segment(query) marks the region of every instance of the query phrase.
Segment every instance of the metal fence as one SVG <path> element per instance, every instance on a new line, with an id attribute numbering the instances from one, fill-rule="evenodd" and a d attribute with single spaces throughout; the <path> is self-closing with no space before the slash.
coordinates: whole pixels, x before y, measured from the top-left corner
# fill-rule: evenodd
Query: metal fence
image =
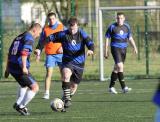
<path id="1" fill-rule="evenodd" d="M 85 0 L 47 0 L 46 3 L 42 0 L 1 0 L 0 3 L 0 64 L 0 77 L 2 78 L 5 68 L 8 49 L 13 39 L 19 34 L 26 30 L 32 21 L 41 20 L 41 24 L 44 25 L 47 11 L 53 10 L 57 13 L 60 20 L 65 23 L 68 18 L 73 15 L 77 16 L 79 18 L 81 26 L 93 39 L 95 43 L 95 55 L 92 57 L 87 57 L 86 64 L 86 68 L 84 72 L 84 79 L 86 80 L 99 79 L 99 51 L 98 28 L 98 18 L 97 11 L 98 7 L 121 6 L 137 6 L 144 5 L 145 1 L 147 2 L 147 6 L 152 5 L 160 6 L 160 0 L 151 0 L 147 1 L 133 0 L 134 1 L 126 0 Z M 139 55 L 133 56 L 131 52 L 131 48 L 128 49 L 128 53 L 126 62 L 125 67 L 125 74 L 129 76 L 146 76 L 145 48 L 145 44 L 144 37 L 145 33 L 144 28 L 145 28 L 144 11 L 124 11 L 127 17 L 127 20 L 131 26 L 134 38 L 139 49 Z M 158 62 L 160 50 L 160 15 L 160 11 L 156 10 L 152 10 L 148 12 L 148 31 L 149 49 L 148 53 L 149 57 L 149 76 L 158 77 L 159 75 L 159 67 L 160 63 Z M 35 57 L 33 54 L 31 57 L 31 71 L 34 76 L 39 80 L 43 80 L 45 76 L 45 69 L 44 64 L 45 56 L 44 52 L 41 58 L 41 62 L 37 64 L 35 61 Z M 104 27 L 103 32 L 105 33 L 107 26 L 111 23 L 115 21 L 115 11 L 109 12 L 105 12 L 103 17 Z M 104 66 L 105 72 L 105 76 L 108 77 L 112 70 L 113 60 L 111 56 L 110 56 L 109 60 L 104 60 L 105 64 Z M 60 78 L 57 67 L 53 72 L 53 79 L 59 80 Z M 10 76 L 8 80 L 13 80 Z"/>

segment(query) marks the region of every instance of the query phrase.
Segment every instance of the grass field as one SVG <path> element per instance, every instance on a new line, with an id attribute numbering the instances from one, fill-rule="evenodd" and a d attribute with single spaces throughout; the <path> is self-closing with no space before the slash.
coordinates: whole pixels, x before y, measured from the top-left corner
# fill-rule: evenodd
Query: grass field
<path id="1" fill-rule="evenodd" d="M 108 82 L 100 82 L 96 81 L 88 82 L 82 82 L 79 87 L 77 94 L 72 98 L 72 105 L 66 113 L 54 112 L 51 109 L 49 104 L 51 100 L 45 100 L 41 99 L 43 92 L 43 82 L 40 82 L 40 91 L 32 102 L 28 106 L 29 109 L 32 115 L 28 116 L 21 116 L 11 107 L 15 101 L 16 95 L 17 82 L 1 82 L 0 85 L 0 122 L 154 122 L 154 115 L 156 108 L 151 101 L 152 97 L 157 85 L 157 79 L 146 79 L 142 80 L 133 80 L 127 81 L 128 86 L 132 87 L 133 90 L 129 93 L 125 94 L 119 93 L 118 95 L 109 94 L 107 90 Z M 61 82 L 54 82 L 51 87 L 51 99 L 61 96 Z M 120 93 L 120 86 L 117 81 L 116 87 Z"/>

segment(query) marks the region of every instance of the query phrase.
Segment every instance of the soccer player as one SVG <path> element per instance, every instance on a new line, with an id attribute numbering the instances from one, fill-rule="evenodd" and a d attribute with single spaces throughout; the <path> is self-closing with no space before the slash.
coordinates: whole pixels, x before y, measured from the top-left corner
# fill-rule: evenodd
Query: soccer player
<path id="1" fill-rule="evenodd" d="M 62 44 L 63 49 L 62 66 L 62 79 L 63 79 L 62 83 L 63 95 L 63 99 L 65 106 L 65 108 L 69 107 L 71 104 L 71 96 L 74 95 L 82 78 L 83 71 L 84 69 L 86 55 L 85 57 L 85 45 L 88 48 L 87 55 L 93 55 L 94 48 L 94 44 L 92 40 L 83 30 L 79 28 L 78 19 L 75 17 L 71 17 L 68 22 L 69 27 L 67 30 L 53 34 L 50 35 L 46 40 L 50 42 L 50 41 L 57 42 L 61 42 Z"/>
<path id="2" fill-rule="evenodd" d="M 20 86 L 20 88 L 18 92 L 18 98 L 16 102 L 13 106 L 13 108 L 23 115 L 29 115 L 29 113 L 26 107 L 27 104 L 32 100 L 39 89 L 39 87 L 37 83 L 29 71 L 30 63 L 29 58 L 31 54 L 32 51 L 35 38 L 39 37 L 42 30 L 41 25 L 37 23 L 33 24 L 32 24 L 28 31 L 25 32 L 16 37 L 13 41 L 9 49 L 8 58 L 7 64 L 5 72 L 5 77 L 8 77 L 9 74 L 11 74 L 19 84 Z"/>
<path id="3" fill-rule="evenodd" d="M 131 32 L 130 26 L 126 23 L 125 22 L 125 17 L 124 13 L 117 13 L 117 21 L 115 23 L 111 24 L 107 30 L 105 35 L 106 39 L 105 44 L 105 48 L 104 57 L 107 59 L 109 55 L 108 56 L 109 39 L 111 39 L 111 44 L 110 42 L 111 49 L 111 53 L 113 57 L 115 63 L 114 66 L 111 76 L 111 79 L 109 87 L 109 91 L 112 93 L 117 94 L 117 92 L 115 88 L 114 87 L 115 83 L 118 77 L 122 90 L 122 92 L 125 93 L 131 90 L 131 88 L 127 87 L 124 80 L 124 76 L 123 69 L 126 56 L 126 52 L 128 44 L 128 40 L 130 42 L 134 50 L 134 53 L 137 54 L 137 48 L 133 39 Z"/>
<path id="4" fill-rule="evenodd" d="M 49 99 L 50 95 L 49 93 L 50 91 L 51 80 L 53 71 L 53 68 L 57 66 L 58 65 L 60 69 L 61 67 L 63 51 L 61 44 L 62 43 L 55 43 L 51 42 L 47 44 L 45 44 L 45 38 L 49 36 L 50 34 L 58 32 L 63 30 L 64 27 L 62 23 L 59 22 L 56 18 L 56 14 L 54 12 L 50 12 L 47 17 L 49 22 L 49 25 L 45 26 L 41 34 L 38 45 L 37 46 L 37 50 L 36 48 L 35 53 L 39 59 L 40 53 L 42 50 L 44 46 L 45 50 L 46 58 L 45 64 L 46 70 L 45 87 L 45 92 L 43 98 L 45 99 Z"/>

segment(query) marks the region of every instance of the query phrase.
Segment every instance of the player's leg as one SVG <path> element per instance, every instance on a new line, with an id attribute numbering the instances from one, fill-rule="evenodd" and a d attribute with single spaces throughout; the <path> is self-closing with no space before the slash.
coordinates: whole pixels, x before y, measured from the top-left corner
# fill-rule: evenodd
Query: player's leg
<path id="1" fill-rule="evenodd" d="M 70 95 L 71 91 L 70 86 L 70 78 L 72 74 L 72 72 L 70 68 L 64 67 L 62 70 L 63 79 L 62 83 L 63 95 L 64 105 L 66 108 L 70 106 L 71 104 L 71 99 Z"/>
<path id="2" fill-rule="evenodd" d="M 71 88 L 70 86 L 71 90 L 71 97 L 75 94 L 78 88 L 78 86 L 80 83 L 81 82 L 83 73 L 84 67 L 81 67 L 78 66 L 74 67 L 74 68 L 72 72 L 72 75 L 70 80 L 71 82 Z"/>
<path id="3" fill-rule="evenodd" d="M 45 85 L 45 92 L 43 98 L 45 99 L 49 99 L 50 95 L 50 91 L 51 81 L 53 71 L 53 67 L 46 67 L 46 72 Z"/>
<path id="4" fill-rule="evenodd" d="M 17 100 L 14 106 L 20 105 L 20 104 L 22 101 L 27 91 L 28 87 L 22 87 L 19 85 L 18 85 L 17 98 Z"/>
<path id="5" fill-rule="evenodd" d="M 18 85 L 17 98 L 16 102 L 14 103 L 13 108 L 15 109 L 19 108 L 19 106 L 24 98 L 25 95 L 27 91 L 28 87 L 22 86 L 23 85 Z M 11 74 L 19 84 L 20 84 L 20 83 L 22 79 L 21 80 L 21 75 L 16 74 L 12 73 Z"/>
<path id="6" fill-rule="evenodd" d="M 56 57 L 53 55 L 46 55 L 46 61 L 45 62 L 46 70 L 45 85 L 45 90 L 43 98 L 45 99 L 49 99 L 50 95 L 50 91 L 51 81 L 53 71 L 53 67 L 57 66 L 56 65 Z"/>
<path id="7" fill-rule="evenodd" d="M 119 49 L 119 53 L 120 51 L 118 58 L 119 56 L 119 62 L 117 64 L 118 74 L 118 78 L 122 89 L 123 93 L 125 93 L 131 90 L 131 88 L 128 88 L 125 83 L 124 76 L 124 71 L 123 73 L 124 69 L 124 64 L 126 56 L 126 48 L 122 49 Z"/>
<path id="8" fill-rule="evenodd" d="M 111 53 L 113 57 L 115 64 L 112 72 L 110 78 L 109 91 L 110 92 L 116 94 L 118 93 L 115 88 L 116 87 L 114 87 L 116 82 L 118 78 L 118 74 L 117 63 L 119 61 L 118 56 L 119 54 L 117 53 L 119 53 L 117 49 L 118 48 L 112 47 L 111 48 Z"/>
<path id="9" fill-rule="evenodd" d="M 71 91 L 71 97 L 75 94 L 78 88 L 78 84 L 74 82 L 71 82 L 71 87 L 70 85 Z"/>
<path id="10" fill-rule="evenodd" d="M 26 107 L 30 101 L 34 98 L 35 94 L 37 93 L 39 89 L 39 85 L 37 83 L 31 75 L 30 73 L 29 75 L 25 75 L 21 76 L 21 81 L 19 82 L 21 86 L 25 87 L 26 86 L 29 88 L 26 93 L 22 101 L 19 106 L 19 112 L 23 115 L 29 115 L 29 112 L 28 112 Z"/>

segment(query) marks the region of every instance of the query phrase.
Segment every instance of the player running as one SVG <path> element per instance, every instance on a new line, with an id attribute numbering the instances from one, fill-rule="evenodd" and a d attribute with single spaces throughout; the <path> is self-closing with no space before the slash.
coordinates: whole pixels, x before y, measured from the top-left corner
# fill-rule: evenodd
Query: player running
<path id="1" fill-rule="evenodd" d="M 37 23 L 35 23 L 30 27 L 28 31 L 21 34 L 14 39 L 9 49 L 8 58 L 7 64 L 5 72 L 5 77 L 7 78 L 9 74 L 10 73 L 15 79 L 19 84 L 20 86 L 17 96 L 18 96 L 16 103 L 13 106 L 13 108 L 23 115 L 29 115 L 29 113 L 26 107 L 27 104 L 32 100 L 39 89 L 39 87 L 37 83 L 29 71 L 30 63 L 29 58 L 33 49 L 33 45 L 35 40 L 35 38 L 39 37 L 40 34 L 42 30 L 41 25 Z"/>
<path id="2" fill-rule="evenodd" d="M 74 95 L 82 78 L 83 70 L 84 72 L 85 58 L 86 60 L 85 53 L 85 45 L 88 48 L 87 55 L 93 55 L 94 48 L 94 44 L 92 40 L 90 38 L 83 30 L 79 28 L 77 18 L 73 17 L 68 20 L 69 27 L 67 30 L 53 34 L 50 35 L 47 39 L 50 43 L 50 41 L 57 42 L 61 42 L 62 44 L 63 49 L 62 68 L 62 75 L 63 79 L 62 84 L 63 94 L 63 98 L 65 105 L 66 108 L 70 106 L 71 104 L 71 95 Z"/>
<path id="3" fill-rule="evenodd" d="M 124 64 L 126 57 L 126 52 L 128 44 L 128 40 L 130 42 L 134 50 L 134 53 L 137 54 L 137 49 L 134 40 L 133 40 L 130 28 L 128 24 L 124 23 L 125 19 L 125 17 L 124 13 L 117 13 L 117 22 L 114 23 L 110 25 L 105 35 L 106 39 L 105 45 L 105 49 L 104 56 L 107 60 L 108 56 L 108 52 L 109 40 L 111 37 L 111 42 L 110 44 L 111 48 L 111 52 L 115 63 L 114 66 L 111 76 L 111 79 L 109 87 L 109 91 L 112 93 L 117 94 L 117 92 L 115 88 L 114 87 L 115 83 L 118 77 L 123 93 L 125 93 L 131 90 L 131 88 L 128 88 L 125 83 L 124 78 L 123 70 Z"/>
<path id="4" fill-rule="evenodd" d="M 51 42 L 47 44 L 45 44 L 45 38 L 51 34 L 61 31 L 65 30 L 64 29 L 64 28 L 63 24 L 56 19 L 56 14 L 54 12 L 50 12 L 47 17 L 49 22 L 49 25 L 45 26 L 42 32 L 40 37 L 39 42 L 36 48 L 35 53 L 37 56 L 40 56 L 41 51 L 42 53 L 43 46 L 45 49 L 46 59 L 45 63 L 46 69 L 45 88 L 45 92 L 43 98 L 45 99 L 49 99 L 50 95 L 50 89 L 51 81 L 53 70 L 54 67 L 59 66 L 59 70 L 61 67 L 62 61 L 63 51 L 61 43 L 55 43 Z"/>

